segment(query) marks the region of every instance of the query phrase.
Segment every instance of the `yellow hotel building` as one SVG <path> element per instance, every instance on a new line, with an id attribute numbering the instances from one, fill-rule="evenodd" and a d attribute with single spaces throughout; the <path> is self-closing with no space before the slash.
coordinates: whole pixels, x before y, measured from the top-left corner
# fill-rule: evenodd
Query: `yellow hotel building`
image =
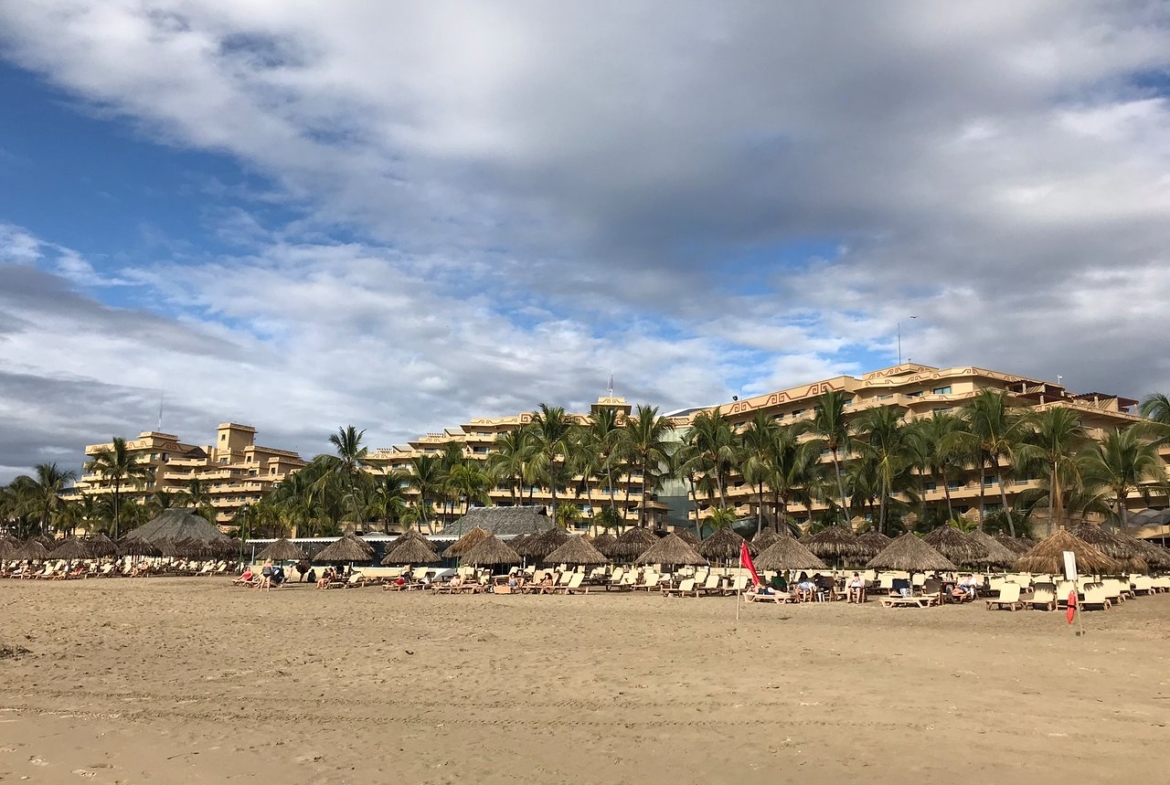
<path id="1" fill-rule="evenodd" d="M 219 525 L 230 523 L 243 505 L 256 503 L 280 481 L 306 464 L 296 452 L 255 445 L 255 427 L 225 422 L 217 427 L 214 445 L 196 445 L 180 442 L 176 435 L 154 431 L 143 432 L 135 440 L 127 440 L 127 450 L 153 469 L 153 480 L 138 486 L 123 487 L 123 496 L 144 499 L 156 491 L 180 492 L 186 490 L 191 480 L 199 479 L 209 493 Z M 99 475 L 87 471 L 75 485 L 73 496 L 113 493 L 112 484 Z M 84 450 L 88 461 L 111 444 L 89 444 Z"/>
<path id="2" fill-rule="evenodd" d="M 1101 438 L 1106 432 L 1139 420 L 1135 400 L 1107 393 L 1071 393 L 1058 383 L 974 367 L 938 368 L 909 362 L 857 376 L 840 376 L 729 403 L 680 411 L 669 415 L 678 439 L 683 439 L 691 421 L 701 411 L 717 408 L 739 427 L 762 411 L 784 425 L 812 419 L 818 396 L 835 389 L 850 396 L 847 411 L 858 414 L 874 407 L 897 406 L 904 408 L 908 420 L 956 410 L 982 390 L 991 389 L 1006 392 L 1014 405 L 1040 409 L 1064 407 L 1076 410 L 1091 438 Z M 411 457 L 442 453 L 450 443 L 460 444 L 466 456 L 486 460 L 498 435 L 521 427 L 532 419 L 530 412 L 505 417 L 473 419 L 459 427 L 431 433 L 400 446 L 378 449 L 370 454 L 370 463 L 377 468 L 408 470 Z M 647 504 L 650 520 L 678 525 L 695 520 L 684 484 L 670 481 L 654 498 L 645 501 L 638 496 L 640 478 L 622 478 L 616 494 L 627 521 L 636 520 L 638 504 Z M 933 506 L 944 506 L 947 491 L 957 512 L 977 511 L 980 492 L 978 469 L 971 469 L 951 480 L 945 489 L 928 481 L 925 485 L 926 501 Z M 755 491 L 739 478 L 732 479 L 727 498 L 742 518 L 756 515 Z M 588 496 L 577 497 L 571 491 L 558 495 L 558 502 L 577 505 L 586 520 L 610 500 L 606 489 L 594 487 Z M 1009 505 L 1024 491 L 1037 487 L 1039 480 L 1022 478 L 1012 481 L 1006 489 Z M 1000 507 L 1000 490 L 993 476 L 984 479 L 986 508 L 990 511 Z M 525 488 L 523 504 L 549 504 L 552 496 L 542 488 Z M 490 492 L 494 504 L 512 504 L 511 489 L 504 483 Z M 615 407 L 628 414 L 631 408 L 622 397 L 601 398 L 592 407 Z M 797 523 L 816 513 L 795 505 L 789 511 Z M 709 506 L 700 495 L 698 516 L 709 515 Z M 577 422 L 587 423 L 589 414 L 576 414 Z"/>

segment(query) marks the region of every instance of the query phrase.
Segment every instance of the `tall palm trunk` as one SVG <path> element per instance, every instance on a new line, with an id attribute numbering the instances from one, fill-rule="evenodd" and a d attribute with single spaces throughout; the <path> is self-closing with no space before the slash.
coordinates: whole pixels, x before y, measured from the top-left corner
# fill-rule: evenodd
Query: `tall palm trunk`
<path id="1" fill-rule="evenodd" d="M 954 513 L 952 499 L 949 490 L 949 481 L 943 472 L 941 478 L 944 489 L 944 494 L 947 506 L 948 514 L 948 520 L 954 519 Z"/>
<path id="2" fill-rule="evenodd" d="M 984 462 L 980 460 L 979 489 L 979 531 L 985 531 L 985 475 L 986 467 Z"/>
<path id="3" fill-rule="evenodd" d="M 846 500 L 837 447 L 833 445 L 830 450 L 836 478 L 839 493 L 840 509 L 838 516 L 838 521 L 841 513 L 847 514 Z"/>
<path id="4" fill-rule="evenodd" d="M 115 479 L 114 486 L 114 537 L 115 541 L 119 538 L 120 520 L 120 479 Z"/>
<path id="5" fill-rule="evenodd" d="M 1003 480 L 1003 476 L 1002 471 L 997 471 L 996 475 L 999 486 L 1001 498 L 1001 503 L 1008 523 L 1010 536 L 1015 538 L 1016 534 L 1013 517 L 1008 505 L 1006 490 Z"/>

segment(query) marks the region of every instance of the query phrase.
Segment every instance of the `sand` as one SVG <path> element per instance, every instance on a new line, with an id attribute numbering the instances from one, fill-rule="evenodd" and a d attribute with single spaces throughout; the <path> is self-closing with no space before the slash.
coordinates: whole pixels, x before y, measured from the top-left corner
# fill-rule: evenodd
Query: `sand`
<path id="1" fill-rule="evenodd" d="M 322 592 L 300 585 L 266 594 L 229 587 L 224 579 L 180 578 L 62 582 L 0 581 L 0 649 L 29 651 L 0 659 L 0 782 L 207 783 L 258 781 L 301 783 L 672 783 L 1157 782 L 1165 780 L 1165 744 L 1170 738 L 1170 594 L 1138 599 L 1108 612 L 1086 613 L 1086 637 L 1074 637 L 1061 614 L 986 612 L 981 604 L 924 611 L 840 605 L 746 606 L 735 630 L 733 600 L 618 596 L 554 597 L 428 596 L 367 589 Z"/>

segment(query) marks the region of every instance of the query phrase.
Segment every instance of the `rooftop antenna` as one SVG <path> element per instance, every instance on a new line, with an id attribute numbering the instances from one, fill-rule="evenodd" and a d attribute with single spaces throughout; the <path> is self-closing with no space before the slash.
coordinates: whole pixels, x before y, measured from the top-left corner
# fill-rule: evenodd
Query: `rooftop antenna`
<path id="1" fill-rule="evenodd" d="M 159 410 L 157 431 L 160 432 L 162 431 L 163 410 L 165 401 L 165 390 L 160 392 L 160 403 Z"/>
<path id="2" fill-rule="evenodd" d="M 609 378 L 608 387 L 608 397 L 614 397 L 614 374 L 611 368 L 611 373 Z"/>

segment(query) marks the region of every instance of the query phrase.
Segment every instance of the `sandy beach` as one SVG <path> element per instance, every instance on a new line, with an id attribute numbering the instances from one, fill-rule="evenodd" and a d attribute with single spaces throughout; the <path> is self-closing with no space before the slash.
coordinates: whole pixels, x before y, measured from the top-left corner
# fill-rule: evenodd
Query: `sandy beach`
<path id="1" fill-rule="evenodd" d="M 1060 614 L 986 612 L 981 605 L 918 611 L 835 605 L 745 606 L 737 630 L 732 599 L 681 600 L 654 596 L 518 597 L 405 595 L 372 589 L 321 592 L 302 585 L 264 594 L 229 587 L 222 578 L 0 582 L 0 734 L 0 782 L 205 783 L 265 779 L 301 783 L 581 783 L 998 782 L 1155 782 L 1166 776 L 1161 748 L 1170 736 L 1170 595 L 1141 598 L 1110 611 L 1085 614 L 1086 637 L 1076 638 Z"/>

